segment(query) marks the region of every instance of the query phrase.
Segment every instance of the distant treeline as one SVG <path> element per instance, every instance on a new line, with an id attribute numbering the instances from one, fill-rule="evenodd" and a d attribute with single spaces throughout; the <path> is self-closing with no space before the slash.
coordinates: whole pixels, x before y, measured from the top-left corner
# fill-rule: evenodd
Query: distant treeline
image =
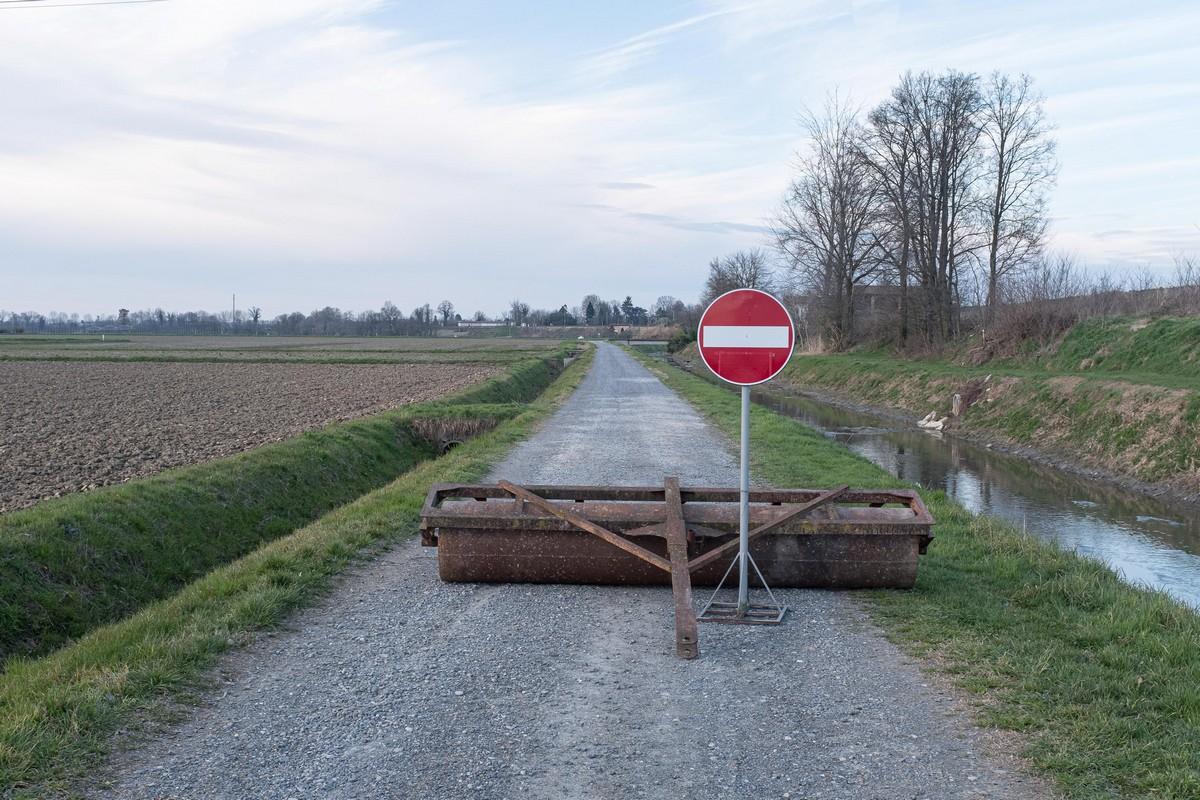
<path id="1" fill-rule="evenodd" d="M 0 310 L 0 333 L 58 333 L 119 332 L 185 335 L 390 336 L 428 336 L 443 328 L 483 323 L 518 326 L 598 326 L 672 324 L 685 324 L 693 318 L 697 308 L 667 296 L 659 297 L 650 310 L 635 304 L 629 295 L 623 300 L 601 301 L 598 295 L 588 294 L 577 307 L 564 304 L 556 309 L 537 309 L 515 299 L 504 313 L 490 316 L 479 310 L 465 320 L 448 299 L 435 306 L 425 303 L 406 313 L 389 300 L 380 309 L 358 312 L 327 306 L 305 314 L 297 311 L 267 319 L 257 306 L 214 313 L 203 311 L 170 312 L 160 308 L 134 311 L 122 308 L 111 314 L 12 312 Z"/>

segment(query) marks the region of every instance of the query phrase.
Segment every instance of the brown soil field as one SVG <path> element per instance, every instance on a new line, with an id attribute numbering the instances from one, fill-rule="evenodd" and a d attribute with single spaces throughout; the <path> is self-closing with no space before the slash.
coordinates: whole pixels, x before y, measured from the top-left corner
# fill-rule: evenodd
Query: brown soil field
<path id="1" fill-rule="evenodd" d="M 457 363 L 461 362 L 506 363 L 558 347 L 558 340 L 404 337 L 350 338 L 318 337 L 116 336 L 102 340 L 96 336 L 62 337 L 0 337 L 0 360 L 41 360 L 256 361 L 339 363 Z"/>
<path id="2" fill-rule="evenodd" d="M 558 342 L 539 339 L 460 337 L 330 337 L 308 336 L 291 337 L 271 336 L 174 336 L 124 335 L 106 336 L 89 335 L 85 336 L 32 336 L 0 337 L 0 350 L 25 351 L 44 348 L 55 349 L 118 351 L 254 350 L 357 351 L 384 352 L 478 350 L 546 350 L 557 346 Z"/>
<path id="3" fill-rule="evenodd" d="M 0 513 L 28 506 L 41 499 L 151 475 L 162 470 L 226 456 L 331 424 L 443 396 L 501 373 L 501 367 L 478 364 L 440 364 L 404 365 L 62 362 L 0 361 L 0 387 L 4 388 L 0 414 Z"/>

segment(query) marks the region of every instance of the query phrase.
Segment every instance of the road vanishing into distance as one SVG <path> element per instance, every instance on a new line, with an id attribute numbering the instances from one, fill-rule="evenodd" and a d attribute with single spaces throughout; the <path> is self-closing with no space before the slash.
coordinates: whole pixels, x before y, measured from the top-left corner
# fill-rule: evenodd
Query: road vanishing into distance
<path id="1" fill-rule="evenodd" d="M 112 760 L 99 798 L 548 798 L 843 798 L 859 800 L 1050 797 L 1047 788 L 1024 771 L 1005 736 L 974 727 L 960 698 L 886 641 L 849 593 L 784 589 L 778 596 L 792 609 L 782 627 L 702 626 L 698 661 L 676 659 L 670 587 L 444 584 L 437 578 L 435 549 L 420 547 L 416 536 L 346 576 L 323 604 L 296 615 L 289 627 L 224 660 L 218 689 L 187 720 Z M 612 345 L 602 344 L 582 386 L 536 434 L 513 450 L 491 475 L 520 483 L 661 484 L 664 475 L 677 475 L 684 484 L 737 486 L 737 467 L 732 445 L 631 357 Z"/>

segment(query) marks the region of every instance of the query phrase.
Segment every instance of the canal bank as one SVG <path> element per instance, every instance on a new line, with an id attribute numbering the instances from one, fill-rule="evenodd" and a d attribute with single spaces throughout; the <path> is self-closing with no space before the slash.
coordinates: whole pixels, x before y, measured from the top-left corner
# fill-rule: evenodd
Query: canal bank
<path id="1" fill-rule="evenodd" d="M 965 690 L 980 723 L 1022 733 L 1025 754 L 1072 798 L 1200 797 L 1200 694 L 1200 616 L 1167 595 L 1134 587 L 1099 562 L 1045 543 L 1004 522 L 972 514 L 941 491 L 925 490 L 923 494 L 938 523 L 914 590 L 860 593 L 874 618 L 897 643 Z M 775 485 L 817 487 L 846 483 L 863 486 L 899 486 L 905 483 L 833 440 L 795 420 L 756 405 L 752 412 L 753 469 L 760 478 Z M 658 360 L 643 355 L 650 368 L 731 437 L 736 436 L 739 404 L 736 395 Z"/>
<path id="2" fill-rule="evenodd" d="M 907 422 L 836 403 L 820 395 L 795 394 L 763 386 L 754 395 L 754 401 L 806 424 L 901 479 L 945 493 L 973 513 L 999 518 L 1041 539 L 1106 563 L 1131 583 L 1163 591 L 1195 608 L 1200 608 L 1200 508 L 1187 502 L 1141 493 L 1094 476 L 1063 470 L 1055 466 L 954 435 L 922 430 Z"/>
<path id="3" fill-rule="evenodd" d="M 969 431 L 933 431 L 918 429 L 913 418 L 890 409 L 850 402 L 839 395 L 779 380 L 754 388 L 753 401 L 806 424 L 904 481 L 944 492 L 973 513 L 999 518 L 1045 541 L 1101 561 L 1134 584 L 1162 591 L 1200 610 L 1200 503 L 1161 487 L 1087 468 L 1030 448 L 1009 445 Z M 673 359 L 673 364 L 707 380 L 711 377 L 686 359 Z"/>
<path id="4" fill-rule="evenodd" d="M 1017 362 L 965 366 L 945 360 L 912 360 L 881 353 L 840 353 L 796 356 L 773 386 L 801 391 L 837 405 L 914 422 L 933 412 L 954 435 L 1092 480 L 1109 483 L 1134 492 L 1195 504 L 1200 502 L 1200 376 L 1143 372 L 1103 372 L 1096 369 L 1064 369 L 1061 365 Z"/>

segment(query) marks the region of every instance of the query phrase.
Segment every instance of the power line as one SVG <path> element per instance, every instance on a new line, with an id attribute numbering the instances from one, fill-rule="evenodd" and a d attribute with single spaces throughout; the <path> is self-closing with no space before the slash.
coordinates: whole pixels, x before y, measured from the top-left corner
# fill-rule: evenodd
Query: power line
<path id="1" fill-rule="evenodd" d="M 0 10 L 13 10 L 29 8 L 61 8 L 100 5 L 139 4 L 166 2 L 166 0 L 87 0 L 83 2 L 48 2 L 48 0 L 0 0 Z"/>

